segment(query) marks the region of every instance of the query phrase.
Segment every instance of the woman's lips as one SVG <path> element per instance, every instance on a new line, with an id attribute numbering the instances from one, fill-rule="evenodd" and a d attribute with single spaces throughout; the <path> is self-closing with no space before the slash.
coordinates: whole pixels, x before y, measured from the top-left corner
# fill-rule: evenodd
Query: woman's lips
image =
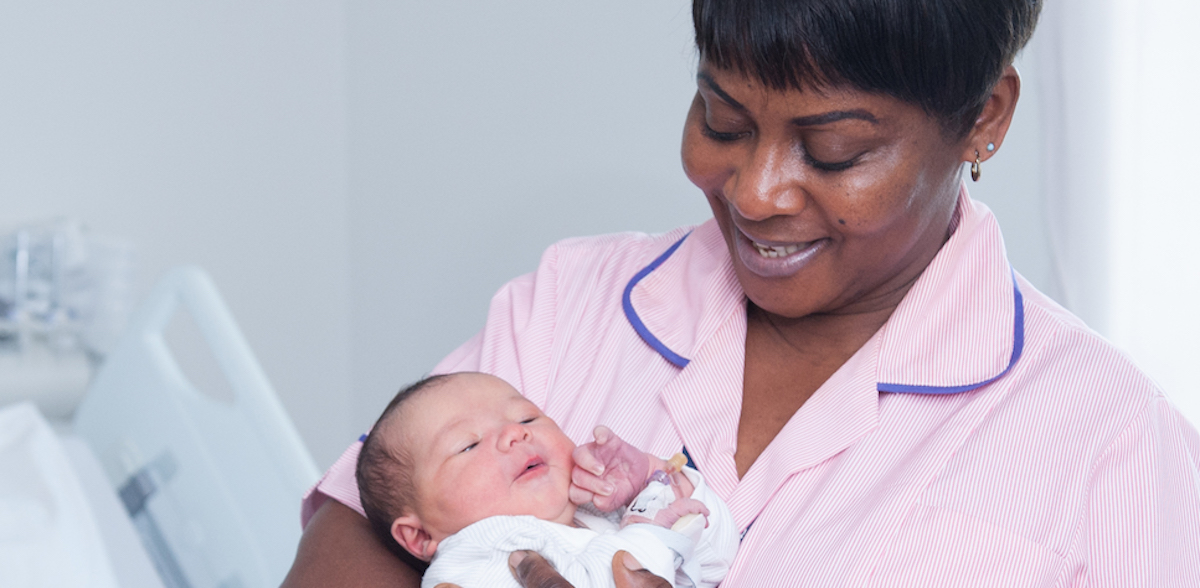
<path id="1" fill-rule="evenodd" d="M 828 239 L 819 239 L 811 241 L 786 243 L 755 241 L 739 230 L 736 241 L 736 252 L 743 266 L 752 273 L 764 278 L 781 278 L 791 276 L 800 270 L 828 245 Z"/>
<path id="2" fill-rule="evenodd" d="M 770 246 L 755 242 L 751 243 L 763 257 L 774 258 L 785 257 L 798 251 L 808 244 L 800 245 Z"/>

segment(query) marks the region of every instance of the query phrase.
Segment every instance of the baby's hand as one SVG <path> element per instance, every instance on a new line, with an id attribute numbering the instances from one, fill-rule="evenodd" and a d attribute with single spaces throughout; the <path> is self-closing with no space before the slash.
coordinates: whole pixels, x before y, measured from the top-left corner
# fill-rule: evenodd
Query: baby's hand
<path id="1" fill-rule="evenodd" d="M 594 431 L 595 441 L 578 447 L 574 451 L 573 456 L 575 463 L 570 491 L 571 501 L 576 504 L 592 503 L 600 512 L 610 512 L 625 505 L 644 487 L 649 471 L 649 460 L 646 454 L 622 440 L 604 426 L 598 426 Z"/>
<path id="2" fill-rule="evenodd" d="M 701 501 L 691 498 L 678 498 L 672 502 L 665 508 L 657 511 L 652 519 L 634 514 L 628 514 L 621 520 L 621 527 L 636 523 L 650 523 L 670 529 L 682 516 L 690 514 L 699 514 L 705 517 L 705 526 L 707 526 L 707 518 L 710 513 L 706 506 Z"/>

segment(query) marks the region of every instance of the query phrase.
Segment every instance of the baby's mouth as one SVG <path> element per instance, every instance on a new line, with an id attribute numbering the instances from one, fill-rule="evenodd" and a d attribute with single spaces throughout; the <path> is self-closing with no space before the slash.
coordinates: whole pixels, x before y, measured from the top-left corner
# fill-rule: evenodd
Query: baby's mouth
<path id="1" fill-rule="evenodd" d="M 538 456 L 532 456 L 526 463 L 523 469 L 518 474 L 518 478 L 520 478 L 531 473 L 538 471 L 546 466 L 545 460 Z"/>

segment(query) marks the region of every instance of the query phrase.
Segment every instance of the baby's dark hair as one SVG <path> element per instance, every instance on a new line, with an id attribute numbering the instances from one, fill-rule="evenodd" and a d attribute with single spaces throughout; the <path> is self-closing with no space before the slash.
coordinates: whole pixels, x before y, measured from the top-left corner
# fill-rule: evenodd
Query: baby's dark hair
<path id="1" fill-rule="evenodd" d="M 386 429 L 405 403 L 417 394 L 443 382 L 455 374 L 443 374 L 424 378 L 403 388 L 388 404 L 364 440 L 357 460 L 356 477 L 361 502 L 365 513 L 374 532 L 392 552 L 408 561 L 416 561 L 391 535 L 391 523 L 415 502 L 415 488 L 412 477 L 413 463 L 409 449 L 402 443 L 388 443 Z"/>

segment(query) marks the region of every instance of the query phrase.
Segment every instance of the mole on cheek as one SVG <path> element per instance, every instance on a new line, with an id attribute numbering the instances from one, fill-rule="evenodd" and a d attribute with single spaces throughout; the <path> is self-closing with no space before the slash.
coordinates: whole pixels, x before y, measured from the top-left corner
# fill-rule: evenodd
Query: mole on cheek
<path id="1" fill-rule="evenodd" d="M 846 221 L 843 219 L 838 219 L 839 224 L 844 225 L 846 224 Z"/>

